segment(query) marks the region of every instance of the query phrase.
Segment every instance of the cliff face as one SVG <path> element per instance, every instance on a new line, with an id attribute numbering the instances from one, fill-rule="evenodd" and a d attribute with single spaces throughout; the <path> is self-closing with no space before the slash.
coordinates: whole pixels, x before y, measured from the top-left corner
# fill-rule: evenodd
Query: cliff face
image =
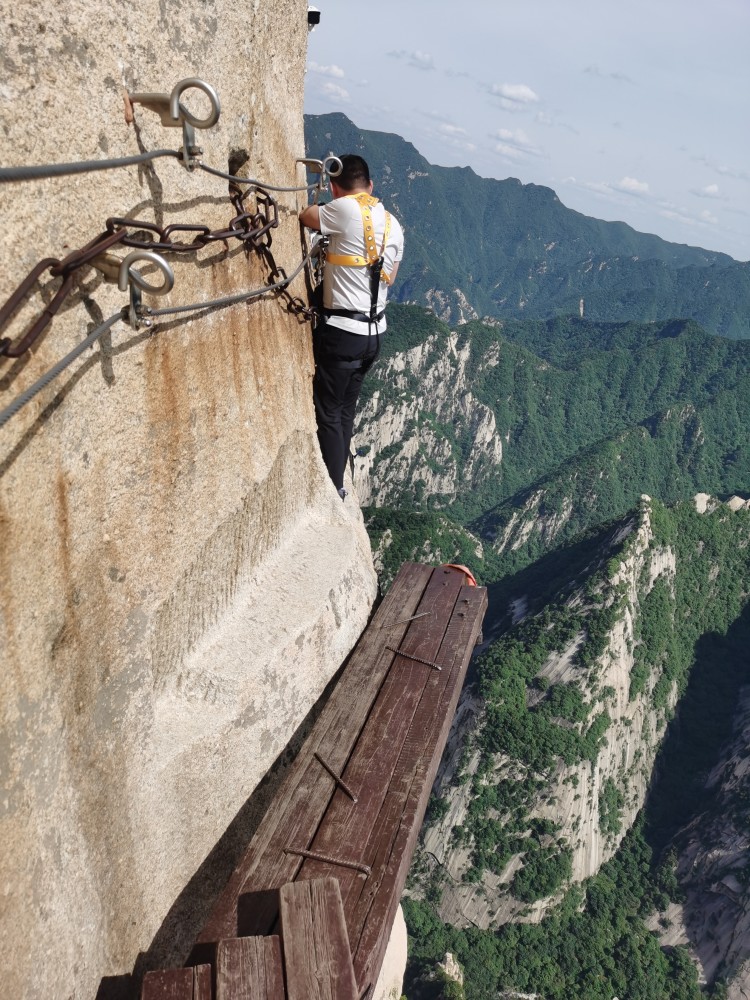
<path id="1" fill-rule="evenodd" d="M 750 929 L 748 887 L 748 798 L 750 794 L 750 762 L 746 753 L 750 736 L 750 690 L 745 686 L 738 709 L 732 738 L 705 782 L 701 804 L 708 804 L 679 836 L 675 870 L 683 893 L 683 900 L 654 915 L 649 924 L 665 946 L 684 945 L 690 947 L 705 981 L 712 982 L 721 977 L 728 982 L 727 997 L 731 1000 L 743 1000 L 750 995 Z"/>
<path id="2" fill-rule="evenodd" d="M 387 392 L 375 391 L 358 416 L 354 446 L 367 453 L 357 458 L 355 481 L 358 496 L 363 504 L 387 505 L 407 485 L 430 496 L 438 496 L 449 502 L 459 492 L 495 473 L 502 459 L 502 443 L 492 411 L 473 396 L 467 366 L 470 356 L 470 345 L 459 348 L 457 334 L 429 336 L 422 344 L 391 358 L 378 369 L 377 378 L 388 385 Z M 486 367 L 497 363 L 497 351 L 489 353 L 482 363 Z"/>
<path id="3" fill-rule="evenodd" d="M 331 678 L 365 625 L 376 587 L 367 538 L 356 505 L 343 505 L 328 480 L 318 452 L 310 388 L 312 365 L 308 326 L 287 310 L 284 299 L 271 296 L 229 309 L 171 317 L 149 330 L 119 324 L 0 430 L 1 739 L 0 744 L 0 922 L 7 955 L 5 989 L 12 997 L 94 997 L 103 977 L 124 975 L 150 945 L 170 910 Z M 1 0 L 6 163 L 44 163 L 129 155 L 181 145 L 181 130 L 162 128 L 158 116 L 136 104 L 134 125 L 124 120 L 124 91 L 169 92 L 178 80 L 198 75 L 215 87 L 223 103 L 219 125 L 198 135 L 206 162 L 223 170 L 247 157 L 242 173 L 283 187 L 304 183 L 294 159 L 303 155 L 302 106 L 307 4 L 295 0 L 254 1 L 240 8 L 229 0 L 116 6 L 74 0 L 42 10 Z M 3 267 L 0 277 L 2 302 L 41 257 L 63 257 L 101 232 L 108 216 L 223 229 L 235 215 L 225 182 L 166 159 L 141 167 L 1 187 Z M 5 406 L 128 300 L 98 269 L 78 270 L 72 298 L 33 351 L 18 361 L 0 360 L 1 398 Z M 198 252 L 170 256 L 176 283 L 168 298 L 144 300 L 157 308 L 206 300 L 268 282 L 269 262 L 231 240 Z M 302 257 L 296 213 L 304 194 L 277 194 L 280 222 L 270 249 L 276 264 L 290 273 Z M 59 285 L 46 273 L 6 335 L 16 340 Z M 168 961 L 180 960 L 193 926 L 179 926 Z M 199 921 L 203 899 L 195 898 L 190 920 Z"/>
<path id="4" fill-rule="evenodd" d="M 527 695 L 527 705 L 533 711 L 556 686 L 571 685 L 581 691 L 588 719 L 578 724 L 558 718 L 558 724 L 584 733 L 593 718 L 607 719 L 594 753 L 574 764 L 560 759 L 544 772 L 526 804 L 527 826 L 547 830 L 540 843 L 546 849 L 557 843 L 569 848 L 570 871 L 564 885 L 590 877 L 612 855 L 643 804 L 668 711 L 674 704 L 677 690 L 671 685 L 665 706 L 654 705 L 653 691 L 660 677 L 657 670 L 637 695 L 630 693 L 641 605 L 659 579 L 669 589 L 676 569 L 673 551 L 654 544 L 647 501 L 638 520 L 624 525 L 609 544 L 626 543 L 616 565 L 611 564 L 600 597 L 611 612 L 606 641 L 596 660 L 583 668 L 578 654 L 587 640 L 587 622 L 566 644 L 548 652 Z M 524 851 L 513 853 L 498 872 L 485 871 L 479 881 L 466 880 L 474 855 L 475 841 L 456 842 L 453 829 L 466 826 L 473 803 L 484 789 L 523 778 L 525 769 L 519 760 L 505 754 L 493 754 L 488 768 L 482 735 L 487 726 L 486 709 L 474 693 L 468 691 L 456 717 L 453 736 L 434 791 L 449 804 L 443 819 L 424 832 L 424 852 L 443 869 L 441 917 L 454 925 L 472 924 L 484 928 L 514 919 L 539 921 L 557 896 L 521 900 L 509 892 L 512 881 L 528 859 Z M 567 600 L 570 607 L 584 607 L 587 599 L 578 588 Z M 508 818 L 496 807 L 486 815 L 504 822 Z"/>

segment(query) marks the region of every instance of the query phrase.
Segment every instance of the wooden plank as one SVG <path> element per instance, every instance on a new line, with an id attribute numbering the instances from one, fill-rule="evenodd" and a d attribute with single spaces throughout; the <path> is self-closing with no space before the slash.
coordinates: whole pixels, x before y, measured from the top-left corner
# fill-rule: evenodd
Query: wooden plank
<path id="1" fill-rule="evenodd" d="M 487 605 L 487 594 L 485 588 L 466 588 L 462 596 L 468 603 L 463 606 L 464 618 L 454 617 L 446 634 L 446 647 L 452 647 L 455 666 L 445 691 L 441 710 L 436 712 L 431 690 L 427 692 L 414 717 L 414 731 L 425 734 L 422 752 L 414 763 L 403 760 L 375 828 L 392 833 L 390 838 L 384 835 L 377 847 L 377 855 L 372 862 L 373 873 L 367 884 L 367 895 L 360 894 L 355 912 L 347 917 L 357 981 L 361 989 L 376 982 L 387 946 L 389 934 L 403 890 L 434 780 L 453 719 L 468 665 Z M 441 659 L 449 660 L 449 651 L 441 648 Z"/>
<path id="2" fill-rule="evenodd" d="M 279 938 L 275 936 L 265 937 L 245 937 L 223 940 L 218 943 L 216 951 L 216 1000 L 285 1000 L 283 970 Z"/>
<path id="3" fill-rule="evenodd" d="M 403 885 L 388 888 L 381 885 L 384 867 L 406 851 L 405 875 L 424 813 L 407 820 L 413 829 L 413 842 L 410 849 L 396 845 L 396 838 L 404 820 L 403 813 L 413 785 L 423 789 L 425 806 L 463 682 L 477 632 L 481 625 L 481 616 L 461 610 L 471 606 L 460 601 L 448 627 L 445 640 L 438 657 L 445 667 L 441 674 L 433 677 L 424 692 L 403 745 L 379 814 L 373 823 L 362 855 L 371 867 L 371 874 L 364 883 L 344 872 L 340 877 L 342 894 L 359 986 L 363 987 L 362 970 L 357 963 L 358 944 L 365 922 L 372 918 L 377 926 L 390 926 Z M 486 598 L 484 591 L 466 588 L 469 600 L 483 615 Z M 393 897 L 392 914 L 383 910 L 384 902 Z M 426 770 L 427 761 L 432 766 L 432 776 Z"/>
<path id="4" fill-rule="evenodd" d="M 194 973 L 192 968 L 182 968 L 180 969 L 158 970 L 146 973 L 143 980 L 141 992 L 141 1000 L 193 1000 Z"/>
<path id="5" fill-rule="evenodd" d="M 392 663 L 393 655 L 384 649 L 386 637 L 389 644 L 398 645 L 414 622 L 383 628 L 414 615 L 432 574 L 431 567 L 407 562 L 402 568 L 352 654 L 340 680 L 262 821 L 247 851 L 216 903 L 198 938 L 191 960 L 195 961 L 206 952 L 198 946 L 232 936 L 237 932 L 237 900 L 242 893 L 279 887 L 295 878 L 302 859 L 283 852 L 289 844 L 309 844 L 332 797 L 336 787 L 331 777 L 312 755 L 318 750 L 332 768 L 341 773 Z"/>
<path id="6" fill-rule="evenodd" d="M 389 673 L 344 773 L 347 784 L 354 789 L 358 797 L 356 805 L 340 791 L 334 796 L 312 844 L 312 850 L 321 855 L 344 857 L 348 860 L 368 864 L 370 859 L 363 855 L 387 792 L 415 713 L 427 685 L 444 685 L 443 671 L 395 655 L 393 668 Z M 438 656 L 447 626 L 463 585 L 463 573 L 435 570 L 419 607 L 432 611 L 431 616 L 413 623 L 414 627 L 401 645 L 405 652 L 432 662 Z M 351 906 L 346 896 L 359 894 L 364 881 L 359 874 L 316 861 L 306 860 L 298 876 L 305 879 L 333 875 L 340 879 L 347 920 Z"/>
<path id="7" fill-rule="evenodd" d="M 280 890 L 280 917 L 284 951 L 284 965 L 288 1000 L 358 1000 L 359 994 L 357 990 L 338 883 L 334 877 L 284 885 Z"/>
<path id="8" fill-rule="evenodd" d="M 211 975 L 212 971 L 210 965 L 198 965 L 193 968 L 194 977 L 193 992 L 193 1000 L 212 1000 L 212 980 Z"/>

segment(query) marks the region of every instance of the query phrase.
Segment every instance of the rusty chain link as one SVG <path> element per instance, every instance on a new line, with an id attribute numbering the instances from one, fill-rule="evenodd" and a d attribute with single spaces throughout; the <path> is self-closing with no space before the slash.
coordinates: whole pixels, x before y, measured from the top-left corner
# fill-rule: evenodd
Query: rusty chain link
<path id="1" fill-rule="evenodd" d="M 206 225 L 174 224 L 162 227 L 148 221 L 115 217 L 107 218 L 105 230 L 82 248 L 72 251 L 64 259 L 45 258 L 33 268 L 0 309 L 0 332 L 4 329 L 43 274 L 48 270 L 51 277 L 61 277 L 61 284 L 54 296 L 15 345 L 8 336 L 0 339 L 0 356 L 18 358 L 29 350 L 51 322 L 73 289 L 75 272 L 98 256 L 117 244 L 143 250 L 185 252 L 197 251 L 212 243 L 236 239 L 247 247 L 263 252 L 271 246 L 271 230 L 279 226 L 278 204 L 268 192 L 257 186 L 249 186 L 244 192 L 232 184 L 229 197 L 236 214 L 225 228 L 213 231 Z M 251 193 L 256 195 L 256 211 L 248 211 L 245 202 Z M 193 238 L 188 241 L 172 238 L 180 234 L 191 234 Z"/>

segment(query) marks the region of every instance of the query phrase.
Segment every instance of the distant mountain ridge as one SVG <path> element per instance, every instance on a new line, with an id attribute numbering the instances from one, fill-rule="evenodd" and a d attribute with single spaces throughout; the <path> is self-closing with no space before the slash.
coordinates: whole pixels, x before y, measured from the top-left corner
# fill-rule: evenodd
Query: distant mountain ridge
<path id="1" fill-rule="evenodd" d="M 547 318 L 578 313 L 583 298 L 585 317 L 597 321 L 695 319 L 711 332 L 738 339 L 750 337 L 750 263 L 737 262 L 727 255 L 665 241 L 658 236 L 640 233 L 624 223 L 597 220 L 565 207 L 552 189 L 511 178 L 502 180 L 481 178 L 470 168 L 448 168 L 431 165 L 411 144 L 397 135 L 358 129 L 344 114 L 304 116 L 307 154 L 320 157 L 332 152 L 359 152 L 370 164 L 377 194 L 399 215 L 407 233 L 407 251 L 394 292 L 399 301 L 427 305 L 451 324 L 477 318 Z"/>
<path id="2" fill-rule="evenodd" d="M 746 491 L 750 482 L 750 343 L 711 336 L 692 322 L 605 324 L 570 317 L 544 321 L 507 321 L 491 326 L 472 321 L 455 332 L 417 306 L 393 305 L 382 360 L 366 382 L 355 441 L 363 451 L 356 461 L 356 481 L 364 503 L 409 509 L 441 509 L 494 545 L 513 521 L 524 529 L 528 543 L 537 539 L 552 518 L 558 543 L 572 532 L 625 513 L 644 491 L 671 503 L 703 491 L 729 495 Z"/>

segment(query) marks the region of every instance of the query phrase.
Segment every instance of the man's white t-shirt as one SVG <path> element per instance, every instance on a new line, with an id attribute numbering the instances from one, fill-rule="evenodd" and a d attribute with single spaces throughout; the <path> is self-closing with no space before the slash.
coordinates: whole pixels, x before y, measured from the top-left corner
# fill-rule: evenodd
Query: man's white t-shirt
<path id="1" fill-rule="evenodd" d="M 364 255 L 364 236 L 361 207 L 355 198 L 344 196 L 319 207 L 320 232 L 329 238 L 328 253 L 352 256 Z M 367 267 L 355 267 L 336 265 L 326 265 L 324 272 L 323 305 L 325 309 L 344 309 L 369 315 L 371 298 L 370 287 L 371 269 Z M 383 251 L 383 271 L 389 275 L 395 263 L 400 262 L 403 256 L 404 242 L 403 230 L 397 219 L 391 214 L 390 230 L 387 243 Z M 370 328 L 369 322 L 335 315 L 328 322 L 332 325 L 349 332 L 366 335 L 372 332 L 383 333 L 386 329 L 385 316 Z M 385 209 L 379 202 L 371 210 L 377 250 L 381 249 L 385 228 Z M 388 286 L 381 280 L 378 298 L 378 313 L 385 308 Z"/>

